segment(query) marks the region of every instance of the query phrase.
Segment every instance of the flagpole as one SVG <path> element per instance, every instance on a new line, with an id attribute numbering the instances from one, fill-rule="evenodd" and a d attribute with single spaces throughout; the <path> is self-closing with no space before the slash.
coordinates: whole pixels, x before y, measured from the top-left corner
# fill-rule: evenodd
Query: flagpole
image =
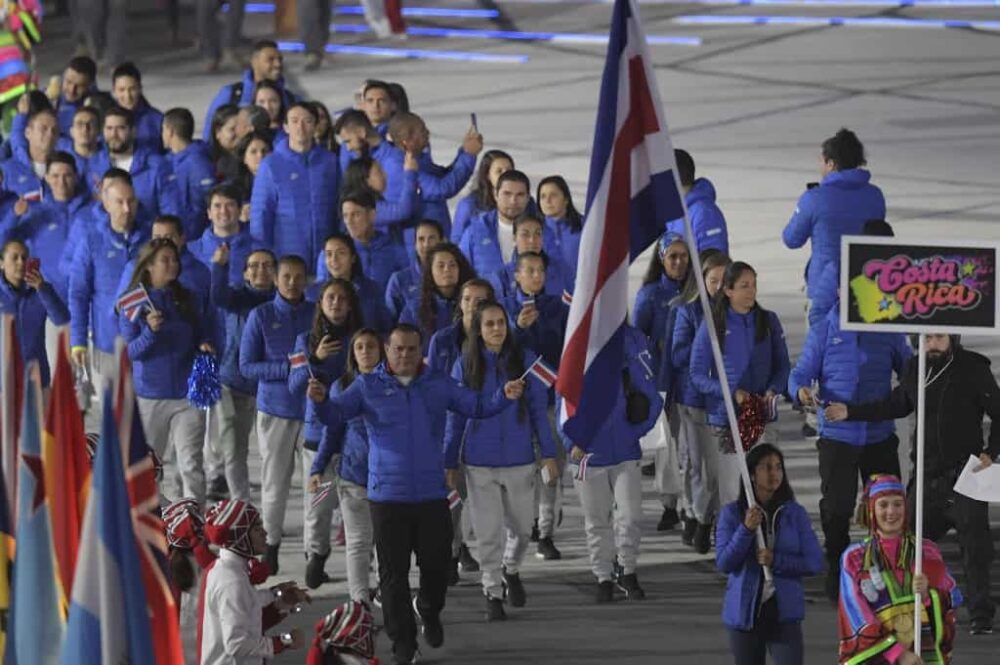
<path id="1" fill-rule="evenodd" d="M 916 459 L 915 526 L 915 551 L 914 572 L 916 576 L 922 574 L 923 557 L 922 552 L 924 508 L 925 427 L 926 373 L 926 335 L 920 332 L 918 345 L 916 449 Z M 911 650 L 919 656 L 921 649 L 921 620 L 922 598 L 920 592 L 914 592 L 914 642 Z"/>

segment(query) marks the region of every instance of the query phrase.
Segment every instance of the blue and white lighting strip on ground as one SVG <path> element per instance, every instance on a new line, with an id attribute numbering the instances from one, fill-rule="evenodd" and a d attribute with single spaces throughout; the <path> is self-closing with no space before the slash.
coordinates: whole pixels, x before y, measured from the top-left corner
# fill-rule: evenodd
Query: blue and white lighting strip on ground
<path id="1" fill-rule="evenodd" d="M 798 16 L 688 15 L 674 18 L 671 22 L 682 25 L 767 25 L 836 26 L 869 27 L 882 28 L 971 28 L 983 30 L 1000 30 L 1000 21 L 955 20 L 884 17 L 818 17 Z"/>
<path id="2" fill-rule="evenodd" d="M 490 9 L 470 9 L 443 7 L 403 7 L 402 11 L 403 17 L 467 18 L 481 18 L 490 19 L 499 17 L 499 11 Z M 275 12 L 275 3 L 245 3 L 245 12 L 251 14 L 271 14 Z M 334 15 L 364 15 L 364 8 L 359 5 L 348 5 L 334 7 Z M 228 5 L 224 5 L 224 11 L 228 11 Z"/>
<path id="3" fill-rule="evenodd" d="M 870 7 L 1000 7 L 1000 0 L 637 0 L 639 5 L 676 5 L 693 4 L 743 6 L 816 6 L 839 7 L 849 6 Z M 502 4 L 612 4 L 615 0 L 494 0 Z"/>
<path id="4" fill-rule="evenodd" d="M 586 44 L 607 45 L 608 35 L 581 33 L 560 33 L 444 28 L 407 26 L 407 34 L 415 36 L 461 39 L 480 39 L 544 42 L 572 44 Z M 647 43 L 651 45 L 668 45 L 699 46 L 703 43 L 700 37 L 647 35 Z M 370 31 L 369 26 L 356 24 L 331 24 L 331 30 L 338 33 L 366 33 Z"/>
<path id="5" fill-rule="evenodd" d="M 459 61 L 510 64 L 525 64 L 529 59 L 527 55 L 519 54 L 493 54 L 477 52 L 457 51 L 446 51 L 400 48 L 375 47 L 351 45 L 327 44 L 324 51 L 333 54 L 346 54 L 376 57 Z M 302 52 L 306 49 L 301 42 L 278 42 L 279 50 L 287 52 Z"/>

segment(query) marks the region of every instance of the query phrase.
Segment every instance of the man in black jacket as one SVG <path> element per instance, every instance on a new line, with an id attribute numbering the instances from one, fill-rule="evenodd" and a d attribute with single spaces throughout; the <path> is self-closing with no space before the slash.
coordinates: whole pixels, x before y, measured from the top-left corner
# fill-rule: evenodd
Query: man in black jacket
<path id="1" fill-rule="evenodd" d="M 966 578 L 966 598 L 971 621 L 970 634 L 992 634 L 994 604 L 990 596 L 990 565 L 995 555 L 990 530 L 987 503 L 974 500 L 953 491 L 954 484 L 970 456 L 978 457 L 983 468 L 990 466 L 1000 453 L 1000 389 L 990 369 L 990 359 L 959 346 L 960 336 L 926 335 L 926 376 L 924 529 L 926 537 L 936 541 L 953 527 L 957 530 Z M 907 367 L 900 385 L 884 400 L 862 404 L 831 403 L 826 410 L 827 420 L 856 420 L 865 421 L 897 419 L 914 412 L 917 404 L 917 360 L 914 356 Z M 988 414 L 993 424 L 988 446 L 984 446 L 983 414 Z M 910 511 L 913 507 L 913 477 L 910 481 Z M 915 459 L 915 445 L 911 450 L 911 459 Z"/>

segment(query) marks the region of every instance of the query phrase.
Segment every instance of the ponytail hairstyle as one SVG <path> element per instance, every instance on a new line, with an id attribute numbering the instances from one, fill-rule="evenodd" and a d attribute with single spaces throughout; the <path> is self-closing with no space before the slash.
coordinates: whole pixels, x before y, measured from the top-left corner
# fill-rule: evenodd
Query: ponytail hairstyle
<path id="1" fill-rule="evenodd" d="M 479 302 L 473 314 L 471 331 L 462 344 L 462 357 L 464 380 L 465 385 L 474 390 L 481 391 L 485 383 L 486 360 L 485 359 L 486 347 L 482 337 L 482 319 L 485 312 L 494 308 L 504 314 L 504 322 L 508 322 L 507 314 L 502 305 L 492 299 Z M 502 367 L 507 380 L 512 380 L 522 375 L 525 370 L 524 352 L 507 323 L 508 327 L 506 336 L 497 358 L 497 368 Z M 527 396 L 525 392 L 518 401 L 518 420 L 523 423 L 527 415 Z"/>
<path id="2" fill-rule="evenodd" d="M 385 361 L 385 353 L 383 341 L 378 332 L 371 328 L 365 327 L 359 327 L 350 338 L 347 359 L 346 367 L 344 372 L 339 379 L 340 385 L 342 390 L 346 390 L 361 373 L 354 352 L 354 345 L 357 340 L 364 336 L 369 335 L 376 339 L 379 356 L 379 362 Z"/>
<path id="3" fill-rule="evenodd" d="M 848 129 L 842 128 L 832 137 L 825 140 L 822 145 L 821 152 L 824 159 L 831 161 L 835 164 L 835 170 L 839 171 L 858 168 L 867 164 L 864 147 L 855 133 Z"/>
<path id="4" fill-rule="evenodd" d="M 739 261 L 728 264 L 722 286 L 714 299 L 712 309 L 712 316 L 721 350 L 724 350 L 727 325 L 727 314 L 730 307 L 729 297 L 725 294 L 725 289 L 734 289 L 736 283 L 746 270 L 757 276 L 753 267 L 743 261 Z M 755 342 L 760 343 L 770 334 L 769 315 L 767 311 L 760 307 L 759 303 L 755 302 L 752 311 L 754 315 L 755 327 Z"/>
<path id="5" fill-rule="evenodd" d="M 700 261 L 702 268 L 702 276 L 704 281 L 710 271 L 721 266 L 726 267 L 731 263 L 731 259 L 723 252 L 713 247 L 700 252 Z M 692 268 L 689 272 L 681 291 L 670 304 L 686 304 L 696 302 L 699 298 L 699 290 L 695 272 Z"/>
<path id="6" fill-rule="evenodd" d="M 318 296 L 310 332 L 307 339 L 307 349 L 310 356 L 314 355 L 317 347 L 330 328 L 335 324 L 327 319 L 322 310 L 322 301 L 325 294 L 330 288 L 338 288 L 346 295 L 349 305 L 349 312 L 343 325 L 344 331 L 344 337 L 348 337 L 362 327 L 363 319 L 358 295 L 354 287 L 349 281 L 338 278 L 330 278 L 323 285 Z"/>

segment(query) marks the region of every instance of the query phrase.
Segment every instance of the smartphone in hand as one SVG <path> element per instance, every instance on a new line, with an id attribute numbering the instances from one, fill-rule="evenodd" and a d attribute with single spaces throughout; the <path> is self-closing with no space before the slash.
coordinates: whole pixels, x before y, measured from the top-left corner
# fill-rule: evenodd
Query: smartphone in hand
<path id="1" fill-rule="evenodd" d="M 27 260 L 26 267 L 26 273 L 40 273 L 40 259 L 37 257 L 32 257 Z"/>
<path id="2" fill-rule="evenodd" d="M 476 113 L 471 113 L 470 115 L 471 123 L 472 127 L 478 132 L 478 128 L 477 117 Z"/>

